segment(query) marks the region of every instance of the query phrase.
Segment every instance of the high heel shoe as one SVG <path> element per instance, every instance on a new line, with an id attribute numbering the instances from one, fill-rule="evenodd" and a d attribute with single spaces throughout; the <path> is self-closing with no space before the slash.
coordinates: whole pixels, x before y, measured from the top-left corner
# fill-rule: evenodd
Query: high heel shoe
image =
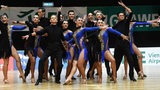
<path id="1" fill-rule="evenodd" d="M 26 77 L 25 79 L 24 73 L 23 75 L 19 75 L 19 78 L 22 78 L 23 82 L 26 82 Z"/>
<path id="2" fill-rule="evenodd" d="M 35 83 L 35 79 L 33 78 L 31 78 L 31 83 Z"/>
<path id="3" fill-rule="evenodd" d="M 2 81 L 6 84 L 10 82 L 6 79 L 5 79 Z"/>
<path id="4" fill-rule="evenodd" d="M 87 80 L 86 79 L 82 79 L 81 83 L 83 84 L 87 84 Z"/>
<path id="5" fill-rule="evenodd" d="M 98 79 L 98 83 L 102 83 L 102 79 Z"/>
<path id="6" fill-rule="evenodd" d="M 112 81 L 115 83 L 117 82 L 116 77 L 113 77 L 109 80 Z"/>
<path id="7" fill-rule="evenodd" d="M 142 72 L 138 72 L 138 78 L 143 79 L 144 79 L 144 74 Z"/>
<path id="8" fill-rule="evenodd" d="M 70 80 L 67 81 L 67 79 L 63 85 L 71 85 L 72 83 L 72 81 Z"/>
<path id="9" fill-rule="evenodd" d="M 123 78 L 123 80 L 126 80 L 127 79 L 127 75 L 124 75 Z"/>

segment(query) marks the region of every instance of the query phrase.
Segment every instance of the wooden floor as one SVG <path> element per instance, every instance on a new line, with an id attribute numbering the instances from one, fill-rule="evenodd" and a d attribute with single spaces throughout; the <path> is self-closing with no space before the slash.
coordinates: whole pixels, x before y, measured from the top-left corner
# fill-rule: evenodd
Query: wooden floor
<path id="1" fill-rule="evenodd" d="M 87 84 L 80 84 L 80 78 L 77 77 L 77 79 L 73 81 L 73 85 L 63 85 L 65 78 L 64 79 L 65 74 L 65 70 L 64 68 L 61 77 L 61 84 L 58 84 L 54 83 L 54 78 L 50 78 L 50 81 L 47 82 L 45 81 L 41 84 L 37 86 L 34 86 L 34 84 L 30 82 L 30 76 L 28 76 L 27 81 L 27 83 L 22 83 L 22 81 L 19 77 L 18 79 L 19 74 L 18 71 L 9 71 L 8 75 L 9 77 L 9 84 L 4 84 L 3 81 L 3 74 L 1 70 L 0 75 L 0 90 L 160 90 L 160 66 L 156 65 L 158 66 L 148 65 L 144 65 L 144 71 L 147 76 L 148 77 L 143 80 L 138 79 L 137 82 L 133 82 L 129 80 L 129 77 L 127 80 L 123 80 L 123 74 L 124 72 L 122 64 L 118 72 L 118 76 L 117 81 L 119 82 L 115 83 L 109 82 L 109 80 L 107 77 L 105 67 L 103 70 L 103 79 L 102 84 L 97 84 L 97 79 L 93 80 L 89 80 L 88 79 Z M 36 70 L 35 75 L 37 78 L 37 72 Z M 78 71 L 75 75 L 75 78 L 78 73 Z M 135 74 L 136 79 L 137 78 L 137 74 Z"/>

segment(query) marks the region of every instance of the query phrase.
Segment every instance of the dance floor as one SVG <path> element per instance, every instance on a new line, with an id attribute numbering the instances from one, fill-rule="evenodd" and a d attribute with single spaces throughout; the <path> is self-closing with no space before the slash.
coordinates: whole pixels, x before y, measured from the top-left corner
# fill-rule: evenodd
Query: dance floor
<path id="1" fill-rule="evenodd" d="M 49 77 L 49 81 L 43 81 L 43 83 L 37 86 L 34 86 L 34 83 L 31 83 L 30 76 L 30 74 L 27 78 L 27 82 L 25 83 L 23 83 L 21 79 L 19 77 L 19 72 L 17 71 L 9 71 L 8 74 L 9 78 L 9 82 L 8 84 L 4 84 L 3 81 L 3 74 L 1 70 L 0 73 L 0 90 L 160 90 L 160 83 L 159 85 L 160 79 L 160 66 L 156 65 L 144 65 L 144 71 L 147 76 L 144 80 L 138 79 L 136 72 L 135 75 L 136 79 L 137 77 L 137 82 L 130 81 L 128 77 L 126 80 L 123 80 L 124 69 L 122 64 L 119 69 L 118 74 L 117 83 L 110 82 L 109 79 L 106 74 L 106 70 L 103 64 L 103 79 L 102 84 L 98 84 L 97 82 L 97 78 L 96 75 L 94 80 L 89 80 L 88 79 L 87 84 L 80 84 L 80 79 L 82 78 L 76 77 L 78 73 L 77 71 L 75 75 L 76 79 L 77 80 L 74 80 L 72 85 L 63 85 L 63 84 L 65 80 L 65 74 L 66 70 L 64 68 L 61 75 L 61 84 L 56 84 L 54 81 L 54 77 Z M 37 69 L 35 72 L 35 76 L 37 79 Z"/>

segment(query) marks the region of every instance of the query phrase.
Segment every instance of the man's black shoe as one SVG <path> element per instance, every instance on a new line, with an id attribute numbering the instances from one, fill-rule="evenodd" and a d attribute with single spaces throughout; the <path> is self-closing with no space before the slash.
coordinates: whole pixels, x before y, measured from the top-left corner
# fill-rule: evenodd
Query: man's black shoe
<path id="1" fill-rule="evenodd" d="M 137 80 L 133 77 L 131 78 L 130 79 L 130 80 L 136 82 Z"/>
<path id="2" fill-rule="evenodd" d="M 35 86 L 40 85 L 38 84 L 43 82 L 41 80 L 37 80 L 35 84 Z"/>
<path id="3" fill-rule="evenodd" d="M 58 80 L 56 80 L 55 83 L 59 84 L 62 83 Z"/>
<path id="4" fill-rule="evenodd" d="M 76 80 L 76 79 L 73 75 L 72 80 Z"/>

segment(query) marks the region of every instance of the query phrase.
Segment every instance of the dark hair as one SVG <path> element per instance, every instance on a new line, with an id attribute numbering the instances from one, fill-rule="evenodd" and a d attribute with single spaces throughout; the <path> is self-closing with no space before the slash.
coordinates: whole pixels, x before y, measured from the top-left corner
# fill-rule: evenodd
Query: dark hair
<path id="1" fill-rule="evenodd" d="M 82 18 L 83 20 L 83 17 L 81 16 L 76 16 L 76 21 L 78 18 Z"/>
<path id="2" fill-rule="evenodd" d="M 68 13 L 69 15 L 70 12 L 74 12 L 74 10 L 69 10 Z"/>
<path id="3" fill-rule="evenodd" d="M 7 13 L 5 13 L 1 15 L 2 16 L 0 17 L 5 16 L 8 18 L 8 17 Z"/>
<path id="4" fill-rule="evenodd" d="M 62 23 L 66 21 L 67 22 L 69 21 L 67 20 L 63 20 Z"/>
<path id="5" fill-rule="evenodd" d="M 40 7 L 37 9 L 41 9 L 43 13 L 44 12 L 46 11 L 44 7 Z"/>
<path id="6" fill-rule="evenodd" d="M 33 15 L 38 15 L 38 12 L 37 12 Z"/>
<path id="7" fill-rule="evenodd" d="M 118 17 L 120 13 L 123 13 L 125 16 L 125 12 L 121 11 L 122 12 L 118 12 L 117 15 Z"/>

